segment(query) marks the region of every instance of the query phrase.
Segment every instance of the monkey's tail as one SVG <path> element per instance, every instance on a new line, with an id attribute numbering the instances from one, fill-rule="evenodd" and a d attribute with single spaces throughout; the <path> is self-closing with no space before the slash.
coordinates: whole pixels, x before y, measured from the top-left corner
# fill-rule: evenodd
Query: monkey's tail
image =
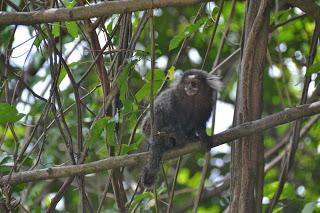
<path id="1" fill-rule="evenodd" d="M 142 183 L 144 187 L 148 188 L 152 187 L 155 181 L 158 171 L 158 170 L 151 169 L 150 167 L 146 166 L 144 169 L 142 177 Z"/>
<path id="2" fill-rule="evenodd" d="M 144 187 L 149 188 L 153 185 L 156 179 L 158 173 L 162 164 L 162 160 L 163 152 L 165 152 L 161 149 L 163 148 L 157 147 L 157 145 L 152 145 L 151 148 L 151 155 L 148 161 L 148 163 L 144 168 L 142 176 L 142 185 L 143 183 Z"/>

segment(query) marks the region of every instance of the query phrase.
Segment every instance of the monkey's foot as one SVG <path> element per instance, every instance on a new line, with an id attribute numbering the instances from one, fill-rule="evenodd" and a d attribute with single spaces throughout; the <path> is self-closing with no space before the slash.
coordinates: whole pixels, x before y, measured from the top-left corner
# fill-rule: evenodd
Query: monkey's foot
<path id="1" fill-rule="evenodd" d="M 205 152 L 210 151 L 212 147 L 211 143 L 203 142 L 201 141 L 200 143 L 201 147 Z"/>
<path id="2" fill-rule="evenodd" d="M 210 151 L 212 147 L 211 140 L 212 142 L 212 136 L 207 136 L 200 138 L 202 139 L 200 143 L 201 144 L 201 148 L 205 151 Z"/>

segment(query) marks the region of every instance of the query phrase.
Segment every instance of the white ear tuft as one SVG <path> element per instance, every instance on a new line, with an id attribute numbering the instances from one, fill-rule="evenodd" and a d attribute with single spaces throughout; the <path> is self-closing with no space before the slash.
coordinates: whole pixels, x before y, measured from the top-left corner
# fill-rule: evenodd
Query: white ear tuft
<path id="1" fill-rule="evenodd" d="M 179 70 L 178 70 L 174 73 L 174 76 L 173 80 L 170 85 L 172 87 L 174 87 L 178 85 L 182 79 L 183 75 L 183 72 Z"/>
<path id="2" fill-rule="evenodd" d="M 210 87 L 215 90 L 217 91 L 221 91 L 223 87 L 223 82 L 222 84 L 221 78 L 220 76 L 214 75 L 213 76 L 212 74 L 208 76 L 207 79 L 206 79 L 209 86 Z"/>

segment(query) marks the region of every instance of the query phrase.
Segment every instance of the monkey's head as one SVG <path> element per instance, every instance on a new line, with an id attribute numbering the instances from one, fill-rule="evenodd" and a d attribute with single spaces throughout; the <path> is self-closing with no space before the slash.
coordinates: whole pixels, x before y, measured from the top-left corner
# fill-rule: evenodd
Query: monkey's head
<path id="1" fill-rule="evenodd" d="M 177 86 L 178 86 L 179 89 L 184 91 L 187 96 L 194 96 L 200 93 L 211 93 L 213 89 L 214 90 L 220 91 L 222 87 L 222 82 L 220 81 L 218 76 L 215 76 L 201 70 L 192 69 L 185 72 L 182 76 Z"/>

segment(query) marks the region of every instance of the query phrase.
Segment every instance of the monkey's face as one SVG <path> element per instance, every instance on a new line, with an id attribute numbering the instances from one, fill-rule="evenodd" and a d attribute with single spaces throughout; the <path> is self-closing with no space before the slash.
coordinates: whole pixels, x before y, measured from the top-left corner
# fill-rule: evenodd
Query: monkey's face
<path id="1" fill-rule="evenodd" d="M 198 79 L 196 75 L 187 75 L 183 80 L 184 89 L 185 93 L 189 96 L 193 96 L 197 94 L 198 94 L 201 84 L 201 82 L 199 78 Z"/>

